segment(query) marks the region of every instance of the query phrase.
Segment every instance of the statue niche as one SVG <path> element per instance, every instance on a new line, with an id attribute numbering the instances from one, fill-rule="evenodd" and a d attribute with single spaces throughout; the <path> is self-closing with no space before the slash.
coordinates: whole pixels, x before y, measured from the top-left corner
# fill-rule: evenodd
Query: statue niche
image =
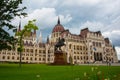
<path id="1" fill-rule="evenodd" d="M 56 51 L 60 50 L 61 52 L 61 47 L 65 45 L 64 41 L 65 43 L 65 39 L 64 38 L 60 39 L 60 37 L 58 41 L 55 45 L 55 51 Z"/>

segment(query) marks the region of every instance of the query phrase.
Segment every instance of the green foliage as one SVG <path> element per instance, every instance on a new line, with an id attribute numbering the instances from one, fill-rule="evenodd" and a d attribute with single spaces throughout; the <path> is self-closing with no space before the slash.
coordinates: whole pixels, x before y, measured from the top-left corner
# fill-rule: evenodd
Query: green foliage
<path id="1" fill-rule="evenodd" d="M 22 57 L 23 45 L 24 47 L 23 42 L 23 38 L 29 35 L 26 34 L 32 32 L 32 30 L 37 30 L 39 28 L 33 23 L 37 20 L 31 20 L 33 21 L 29 21 L 27 25 L 24 26 L 23 30 L 20 31 L 16 33 L 16 36 L 18 36 L 18 48 L 17 49 L 20 55 L 20 60 L 19 64 L 21 65 L 19 65 L 21 68 L 22 59 Z"/>
<path id="2" fill-rule="evenodd" d="M 24 26 L 23 30 L 20 31 L 16 33 L 16 36 L 18 36 L 18 47 L 19 45 L 18 49 L 19 47 L 18 51 L 21 52 L 23 51 L 23 37 L 26 37 L 28 35 L 26 34 L 32 32 L 32 30 L 37 30 L 39 28 L 33 23 L 37 20 L 31 20 L 33 21 L 29 21 L 28 24 Z"/>
<path id="3" fill-rule="evenodd" d="M 16 27 L 11 24 L 11 20 L 12 20 L 17 16 L 24 16 L 27 14 L 23 12 L 26 7 L 20 8 L 19 7 L 21 3 L 22 5 L 22 0 L 0 0 L 0 37 L 1 35 L 0 40 L 0 50 L 5 49 L 11 49 L 14 44 L 15 46 L 15 44 L 17 41 L 14 37 L 9 34 L 8 30 L 10 30 L 14 32 L 16 32 L 17 28 L 16 30 Z M 5 28 L 5 27 L 8 29 L 7 31 Z"/>
<path id="4" fill-rule="evenodd" d="M 18 41 L 12 36 L 10 36 L 10 34 L 1 28 L 0 29 L 0 50 L 5 49 L 10 49 L 8 50 L 16 48 L 15 47 L 15 43 Z"/>
<path id="5" fill-rule="evenodd" d="M 16 33 L 17 36 L 20 36 L 25 37 L 29 35 L 27 34 L 33 31 L 31 30 L 38 30 L 38 27 L 33 23 L 37 20 L 31 20 L 33 21 L 29 21 L 27 25 L 24 26 L 24 29 L 19 32 Z"/>
<path id="6" fill-rule="evenodd" d="M 18 52 L 22 52 L 23 50 L 23 45 L 22 47 L 18 47 L 17 50 Z"/>

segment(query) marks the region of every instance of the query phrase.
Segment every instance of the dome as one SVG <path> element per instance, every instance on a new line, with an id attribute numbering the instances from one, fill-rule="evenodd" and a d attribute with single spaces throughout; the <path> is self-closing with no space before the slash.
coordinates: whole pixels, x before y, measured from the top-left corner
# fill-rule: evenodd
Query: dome
<path id="1" fill-rule="evenodd" d="M 54 27 L 52 32 L 60 32 L 64 31 L 64 27 L 60 24 L 59 16 L 58 18 L 58 22 L 56 26 L 55 24 L 55 27 Z"/>
<path id="2" fill-rule="evenodd" d="M 53 32 L 60 32 L 64 31 L 64 27 L 60 24 L 57 24 L 53 29 L 52 33 Z"/>

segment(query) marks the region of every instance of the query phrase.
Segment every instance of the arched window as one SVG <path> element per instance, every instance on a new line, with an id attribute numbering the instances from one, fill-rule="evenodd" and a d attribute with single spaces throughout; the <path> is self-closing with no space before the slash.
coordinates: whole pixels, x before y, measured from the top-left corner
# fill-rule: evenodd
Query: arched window
<path id="1" fill-rule="evenodd" d="M 98 47 L 98 42 L 96 42 L 96 46 Z"/>
<path id="2" fill-rule="evenodd" d="M 39 58 L 39 61 L 41 61 L 41 58 Z"/>
<path id="3" fill-rule="evenodd" d="M 93 46 L 95 46 L 95 42 L 93 42 Z"/>
<path id="4" fill-rule="evenodd" d="M 32 62 L 32 57 L 30 59 Z"/>
<path id="5" fill-rule="evenodd" d="M 101 43 L 99 41 L 99 47 L 101 47 Z"/>
<path id="6" fill-rule="evenodd" d="M 82 50 L 82 46 L 80 46 L 80 50 Z"/>
<path id="7" fill-rule="evenodd" d="M 17 60 L 19 60 L 19 57 L 17 57 Z"/>
<path id="8" fill-rule="evenodd" d="M 45 61 L 45 58 L 43 58 L 43 61 Z"/>
<path id="9" fill-rule="evenodd" d="M 10 56 L 8 56 L 7 59 L 10 59 Z"/>
<path id="10" fill-rule="evenodd" d="M 12 56 L 13 61 L 14 60 L 14 56 Z"/>
<path id="11" fill-rule="evenodd" d="M 74 59 L 76 59 L 76 56 L 74 56 Z"/>
<path id="12" fill-rule="evenodd" d="M 28 57 L 25 59 L 28 60 Z"/>
<path id="13" fill-rule="evenodd" d="M 24 57 L 22 57 L 22 60 L 24 60 Z"/>
<path id="14" fill-rule="evenodd" d="M 5 56 L 3 56 L 2 59 L 5 59 Z"/>
<path id="15" fill-rule="evenodd" d="M 71 49 L 71 43 L 69 46 L 69 49 Z"/>
<path id="16" fill-rule="evenodd" d="M 79 56 L 77 56 L 78 61 L 79 60 Z"/>
<path id="17" fill-rule="evenodd" d="M 34 59 L 37 60 L 37 58 Z"/>
<path id="18" fill-rule="evenodd" d="M 81 55 L 81 59 L 82 61 L 82 57 Z"/>

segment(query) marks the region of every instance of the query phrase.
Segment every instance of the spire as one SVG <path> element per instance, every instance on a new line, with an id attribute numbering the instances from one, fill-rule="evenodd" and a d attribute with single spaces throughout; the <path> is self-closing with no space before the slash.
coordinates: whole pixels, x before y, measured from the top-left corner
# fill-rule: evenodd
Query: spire
<path id="1" fill-rule="evenodd" d="M 115 46 L 113 44 L 113 49 L 115 52 Z"/>
<path id="2" fill-rule="evenodd" d="M 20 19 L 18 31 L 21 31 L 21 21 Z"/>
<path id="3" fill-rule="evenodd" d="M 42 34 L 40 30 L 39 40 L 38 38 L 38 43 L 42 43 Z"/>
<path id="4" fill-rule="evenodd" d="M 58 24 L 60 24 L 60 19 L 58 15 Z"/>
<path id="5" fill-rule="evenodd" d="M 49 36 L 47 36 L 47 43 L 49 43 Z"/>
<path id="6" fill-rule="evenodd" d="M 33 35 L 35 38 L 36 36 L 36 30 L 34 30 Z"/>

